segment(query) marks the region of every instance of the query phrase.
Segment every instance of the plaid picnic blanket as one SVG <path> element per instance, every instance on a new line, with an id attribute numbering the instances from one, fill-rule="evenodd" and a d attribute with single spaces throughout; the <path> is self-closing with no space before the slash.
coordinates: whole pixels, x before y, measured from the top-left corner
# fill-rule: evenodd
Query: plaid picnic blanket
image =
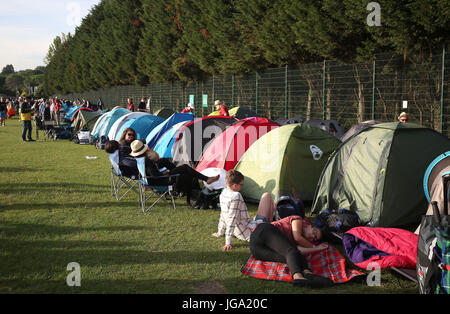
<path id="1" fill-rule="evenodd" d="M 310 254 L 306 256 L 310 269 L 314 274 L 329 278 L 336 283 L 344 283 L 357 276 L 365 275 L 363 272 L 352 269 L 346 269 L 345 263 L 345 259 L 337 249 L 330 245 L 329 245 L 328 249 L 323 251 Z M 246 263 L 242 266 L 241 271 L 244 275 L 261 279 L 271 280 L 292 282 L 293 280 L 288 267 L 287 264 L 275 262 L 267 262 L 255 259 L 253 256 L 250 256 Z"/>

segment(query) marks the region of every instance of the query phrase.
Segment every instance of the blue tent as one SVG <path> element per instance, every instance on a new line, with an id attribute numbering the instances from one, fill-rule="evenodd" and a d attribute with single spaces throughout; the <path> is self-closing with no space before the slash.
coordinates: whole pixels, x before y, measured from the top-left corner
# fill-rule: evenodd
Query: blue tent
<path id="1" fill-rule="evenodd" d="M 147 114 L 138 116 L 124 123 L 116 133 L 114 139 L 118 142 L 123 132 L 126 128 L 130 128 L 134 129 L 137 135 L 137 139 L 146 139 L 147 135 L 158 125 L 165 121 L 164 119 L 151 114 Z"/>
<path id="2" fill-rule="evenodd" d="M 161 137 L 173 126 L 181 122 L 186 121 L 192 121 L 195 119 L 194 115 L 185 113 L 174 113 L 162 123 L 155 127 L 148 135 L 146 139 L 146 141 L 147 145 L 151 148 L 153 148 Z"/>
<path id="3" fill-rule="evenodd" d="M 82 107 L 80 106 L 74 106 L 72 107 L 66 112 L 65 119 L 70 120 L 71 120 L 76 111 Z"/>
<path id="4" fill-rule="evenodd" d="M 183 126 L 191 122 L 191 121 L 187 120 L 187 121 L 180 122 L 173 126 L 164 133 L 157 142 L 155 146 L 154 145 L 153 150 L 157 152 L 161 159 L 162 158 L 171 158 L 172 156 L 172 148 L 180 130 Z"/>
<path id="5" fill-rule="evenodd" d="M 99 138 L 99 134 L 104 121 L 105 121 L 105 117 L 106 118 L 109 116 L 110 112 L 106 112 L 105 114 L 104 112 L 96 122 L 91 132 L 92 136 L 93 139 L 97 139 Z"/>
<path id="6" fill-rule="evenodd" d="M 99 130 L 98 137 L 105 135 L 109 135 L 108 134 L 111 128 L 118 119 L 127 114 L 132 112 L 130 110 L 123 108 L 116 108 L 118 109 L 114 109 L 108 113 L 108 116 L 104 119 L 103 120 Z"/>

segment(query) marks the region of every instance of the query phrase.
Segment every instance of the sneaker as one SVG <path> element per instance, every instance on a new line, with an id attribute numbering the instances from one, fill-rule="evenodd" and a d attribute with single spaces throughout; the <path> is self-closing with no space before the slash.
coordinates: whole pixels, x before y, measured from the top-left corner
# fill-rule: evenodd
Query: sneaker
<path id="1" fill-rule="evenodd" d="M 31 139 L 29 139 L 28 142 L 35 142 L 37 140 Z"/>

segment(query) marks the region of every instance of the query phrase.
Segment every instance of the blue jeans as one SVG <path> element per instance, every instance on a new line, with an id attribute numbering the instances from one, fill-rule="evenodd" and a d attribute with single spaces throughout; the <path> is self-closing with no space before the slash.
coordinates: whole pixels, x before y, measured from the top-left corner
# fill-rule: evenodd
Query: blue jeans
<path id="1" fill-rule="evenodd" d="M 23 127 L 22 138 L 25 142 L 26 138 L 26 134 L 28 139 L 29 140 L 33 139 L 32 138 L 31 136 L 32 130 L 32 125 L 31 120 L 23 120 Z"/>

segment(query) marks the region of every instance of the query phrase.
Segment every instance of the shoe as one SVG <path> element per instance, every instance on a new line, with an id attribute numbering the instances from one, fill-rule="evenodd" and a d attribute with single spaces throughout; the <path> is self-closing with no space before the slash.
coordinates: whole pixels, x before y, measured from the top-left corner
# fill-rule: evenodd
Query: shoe
<path id="1" fill-rule="evenodd" d="M 295 287 L 304 288 L 312 288 L 312 282 L 306 279 L 294 279 L 292 283 Z"/>
<path id="2" fill-rule="evenodd" d="M 214 177 L 209 177 L 206 182 L 208 184 L 210 184 L 216 181 L 220 178 L 220 175 L 218 175 Z"/>
<path id="3" fill-rule="evenodd" d="M 29 139 L 28 142 L 35 142 L 37 140 L 31 139 Z"/>
<path id="4" fill-rule="evenodd" d="M 303 274 L 304 278 L 305 278 L 310 282 L 312 287 L 315 288 L 320 288 L 329 287 L 333 285 L 334 283 L 331 279 L 323 277 L 310 273 L 305 273 L 307 274 Z"/>

